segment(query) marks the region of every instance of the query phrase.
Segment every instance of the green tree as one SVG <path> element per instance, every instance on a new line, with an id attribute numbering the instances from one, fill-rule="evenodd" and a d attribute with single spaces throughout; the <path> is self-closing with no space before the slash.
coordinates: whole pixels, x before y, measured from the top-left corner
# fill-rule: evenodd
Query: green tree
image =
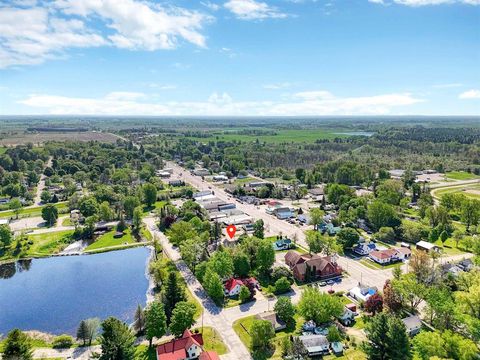
<path id="1" fill-rule="evenodd" d="M 379 241 L 387 243 L 394 243 L 395 241 L 395 236 L 396 238 L 395 231 L 390 227 L 381 227 L 378 232 L 374 235 L 374 240 Z"/>
<path id="2" fill-rule="evenodd" d="M 291 286 L 290 281 L 285 277 L 283 277 L 275 281 L 274 285 L 276 294 L 282 294 L 287 292 L 291 290 Z"/>
<path id="3" fill-rule="evenodd" d="M 156 186 L 150 183 L 146 183 L 142 188 L 144 203 L 149 207 L 153 206 L 157 200 L 157 191 Z"/>
<path id="4" fill-rule="evenodd" d="M 323 249 L 323 243 L 322 236 L 319 232 L 314 230 L 315 231 L 306 231 L 306 241 L 309 248 L 309 252 L 310 254 L 315 253 L 320 253 Z"/>
<path id="5" fill-rule="evenodd" d="M 9 205 L 10 211 L 11 209 L 14 213 L 17 220 L 19 216 L 19 214 L 22 208 L 22 204 L 20 200 L 18 198 L 14 198 L 10 201 Z"/>
<path id="6" fill-rule="evenodd" d="M 161 302 L 154 301 L 148 305 L 145 311 L 145 323 L 146 337 L 149 341 L 149 348 L 152 344 L 153 337 L 160 338 L 166 333 L 167 327 L 167 319 L 165 313 L 164 306 Z"/>
<path id="7" fill-rule="evenodd" d="M 462 222 L 466 225 L 466 231 L 469 232 L 471 225 L 475 226 L 478 225 L 480 218 L 480 201 L 473 199 L 466 199 L 461 206 L 461 218 Z"/>
<path id="8" fill-rule="evenodd" d="M 303 291 L 298 306 L 298 313 L 303 316 L 305 320 L 313 320 L 317 325 L 322 324 L 342 315 L 344 307 L 339 298 L 325 293 L 320 292 L 317 288 L 311 288 L 309 287 Z"/>
<path id="9" fill-rule="evenodd" d="M 171 270 L 168 274 L 167 281 L 164 288 L 162 292 L 162 298 L 164 306 L 164 310 L 168 320 L 170 320 L 174 308 L 177 303 L 184 301 L 186 301 L 186 296 L 184 287 L 180 284 L 179 277 L 177 273 Z"/>
<path id="10" fill-rule="evenodd" d="M 233 254 L 233 268 L 234 274 L 240 277 L 247 277 L 250 271 L 250 265 L 248 256 L 243 252 L 243 251 L 239 250 Z"/>
<path id="11" fill-rule="evenodd" d="M 222 281 L 219 275 L 210 268 L 208 268 L 204 276 L 204 287 L 208 294 L 212 299 L 215 303 L 220 304 L 224 299 L 224 290 Z"/>
<path id="12" fill-rule="evenodd" d="M 195 322 L 194 316 L 196 311 L 195 305 L 189 302 L 181 302 L 177 303 L 172 313 L 171 321 L 170 326 L 170 330 L 173 335 L 178 336 L 182 335 L 185 330 L 193 326 Z"/>
<path id="13" fill-rule="evenodd" d="M 84 197 L 80 200 L 79 209 L 82 215 L 85 217 L 93 216 L 98 214 L 99 206 L 97 200 L 92 196 L 87 196 L 85 197 Z"/>
<path id="14" fill-rule="evenodd" d="M 13 238 L 13 234 L 8 224 L 3 224 L 1 225 L 0 226 L 0 246 L 4 249 L 8 247 L 9 247 L 12 242 Z"/>
<path id="15" fill-rule="evenodd" d="M 240 302 L 243 303 L 248 302 L 251 298 L 251 293 L 247 286 L 243 285 L 240 287 L 239 298 Z"/>
<path id="16" fill-rule="evenodd" d="M 399 318 L 395 316 L 391 316 L 388 320 L 388 331 L 387 335 L 388 339 L 387 358 L 394 360 L 406 360 L 411 359 L 410 346 L 410 341 L 404 324 Z"/>
<path id="17" fill-rule="evenodd" d="M 262 239 L 259 244 L 257 252 L 257 263 L 260 273 L 264 274 L 268 274 L 275 261 L 275 251 L 270 240 L 268 239 Z"/>
<path id="18" fill-rule="evenodd" d="M 234 269 L 232 256 L 228 252 L 224 250 L 220 250 L 215 252 L 213 256 L 210 258 L 209 263 L 213 271 L 219 275 L 221 279 L 225 279 L 232 276 Z"/>
<path id="19" fill-rule="evenodd" d="M 383 202 L 379 200 L 376 200 L 368 206 L 367 215 L 368 219 L 373 227 L 377 230 L 383 227 L 392 227 L 394 228 L 400 225 L 400 220 L 395 210 L 392 205 Z"/>
<path id="20" fill-rule="evenodd" d="M 77 340 L 81 341 L 83 342 L 83 346 L 86 346 L 86 344 L 88 340 L 88 332 L 87 325 L 85 320 L 82 320 L 79 325 L 77 329 L 77 335 L 76 333 Z"/>
<path id="21" fill-rule="evenodd" d="M 446 358 L 447 354 L 444 346 L 444 341 L 441 336 L 439 332 L 422 331 L 418 334 L 417 334 L 413 340 L 413 344 L 414 352 L 416 356 L 423 360 L 428 360 L 433 357 Z"/>
<path id="22" fill-rule="evenodd" d="M 342 340 L 342 336 L 337 326 L 333 325 L 329 327 L 328 330 L 327 338 L 330 343 L 335 342 L 339 342 Z"/>
<path id="23" fill-rule="evenodd" d="M 52 194 L 47 190 L 43 190 L 40 196 L 40 198 L 43 204 L 45 204 L 49 203 L 52 198 Z"/>
<path id="24" fill-rule="evenodd" d="M 42 209 L 42 217 L 46 222 L 48 226 L 53 226 L 56 222 L 58 218 L 58 210 L 54 205 L 48 204 L 50 205 L 45 205 Z"/>
<path id="25" fill-rule="evenodd" d="M 294 324 L 294 316 L 296 311 L 294 306 L 292 303 L 290 298 L 285 296 L 280 296 L 274 308 L 276 315 L 287 324 L 290 325 Z"/>
<path id="26" fill-rule="evenodd" d="M 258 238 L 263 239 L 264 237 L 264 223 L 262 219 L 260 219 L 256 221 L 253 226 L 254 230 L 253 235 L 254 236 Z"/>
<path id="27" fill-rule="evenodd" d="M 133 327 L 137 334 L 140 334 L 144 332 L 146 319 L 145 318 L 145 312 L 143 308 L 142 308 L 140 304 L 139 303 L 135 312 Z"/>
<path id="28" fill-rule="evenodd" d="M 317 208 L 312 208 L 309 213 L 309 221 L 312 226 L 313 224 L 314 230 L 317 230 L 320 224 L 321 225 L 323 222 L 323 212 L 321 209 Z"/>
<path id="29" fill-rule="evenodd" d="M 356 230 L 352 228 L 347 227 L 340 230 L 337 235 L 337 240 L 344 250 L 352 247 L 356 244 L 358 243 L 360 237 Z"/>
<path id="30" fill-rule="evenodd" d="M 106 221 L 110 221 L 114 218 L 114 214 L 111 208 L 109 203 L 106 201 L 105 201 L 100 204 L 99 209 L 98 215 L 101 220 Z"/>
<path id="31" fill-rule="evenodd" d="M 134 210 L 132 219 L 133 231 L 137 234 L 139 234 L 142 227 L 142 225 L 143 211 L 141 207 L 136 207 Z"/>
<path id="32" fill-rule="evenodd" d="M 135 348 L 134 346 L 135 338 L 127 325 L 123 322 L 113 317 L 109 317 L 101 323 L 102 333 L 100 337 L 101 353 L 100 360 L 131 360 L 135 359 Z"/>
<path id="33" fill-rule="evenodd" d="M 32 360 L 32 345 L 30 340 L 28 336 L 18 329 L 14 329 L 8 333 L 7 337 L 4 343 L 3 356 L 3 360 Z"/>
<path id="34" fill-rule="evenodd" d="M 139 206 L 140 206 L 140 201 L 137 196 L 127 196 L 123 201 L 123 208 L 125 212 L 126 218 L 131 219 L 133 216 L 134 209 Z"/>
<path id="35" fill-rule="evenodd" d="M 272 325 L 269 321 L 263 320 L 253 320 L 250 329 L 251 342 L 251 346 L 253 350 L 265 350 L 269 348 L 272 340 L 275 336 L 275 332 Z"/>

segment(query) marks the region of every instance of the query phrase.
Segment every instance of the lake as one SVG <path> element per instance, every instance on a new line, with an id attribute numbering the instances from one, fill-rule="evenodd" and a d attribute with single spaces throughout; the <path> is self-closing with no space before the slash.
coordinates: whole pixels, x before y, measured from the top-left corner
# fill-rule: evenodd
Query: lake
<path id="1" fill-rule="evenodd" d="M 37 330 L 57 334 L 66 333 L 75 335 L 77 326 L 82 319 L 97 317 L 101 319 L 113 316 L 129 323 L 133 321 L 133 315 L 138 304 L 146 305 L 146 294 L 149 284 L 146 274 L 146 266 L 150 251 L 146 248 L 135 248 L 126 250 L 90 255 L 56 257 L 18 262 L 6 265 L 0 265 L 0 334 L 5 334 L 14 327 L 24 330 Z"/>

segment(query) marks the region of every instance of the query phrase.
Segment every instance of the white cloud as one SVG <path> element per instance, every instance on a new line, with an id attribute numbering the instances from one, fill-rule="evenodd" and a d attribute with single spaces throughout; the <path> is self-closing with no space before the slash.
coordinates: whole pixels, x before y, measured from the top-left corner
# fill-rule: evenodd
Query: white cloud
<path id="1" fill-rule="evenodd" d="M 19 103 L 48 114 L 122 115 L 271 115 L 275 116 L 302 115 L 373 115 L 390 114 L 395 109 L 415 104 L 424 101 L 406 93 L 388 94 L 364 97 L 337 97 L 326 91 L 310 91 L 295 94 L 286 101 L 236 101 L 227 93 L 213 93 L 206 101 L 174 102 L 149 102 L 143 94 L 118 92 L 111 93 L 102 98 L 74 98 L 62 96 L 33 94 Z"/>
<path id="2" fill-rule="evenodd" d="M 267 3 L 259 1 L 251 0 L 228 0 L 224 5 L 228 10 L 235 14 L 237 18 L 244 20 L 260 20 L 268 18 L 283 18 L 287 17 L 287 14 L 280 12 L 274 7 L 269 6 Z"/>
<path id="3" fill-rule="evenodd" d="M 85 28 L 85 24 L 77 19 L 64 19 L 51 16 L 47 9 L 36 7 L 28 9 L 0 7 L 0 68 L 5 68 L 14 65 L 28 65 L 41 63 L 47 59 L 63 56 L 63 51 L 68 48 L 92 47 L 105 45 L 105 40 L 99 35 Z"/>
<path id="4" fill-rule="evenodd" d="M 0 69 L 18 65 L 31 65 L 41 63 L 48 59 L 65 57 L 67 49 L 76 48 L 88 48 L 102 46 L 112 46 L 134 50 L 144 50 L 151 51 L 176 48 L 180 41 L 185 41 L 200 47 L 206 47 L 206 38 L 201 32 L 204 25 L 210 21 L 211 17 L 199 12 L 177 7 L 163 7 L 153 2 L 136 0 L 56 0 L 40 2 L 31 0 L 16 0 L 0 6 Z M 97 31 L 89 27 L 93 22 L 97 27 Z"/>
<path id="5" fill-rule="evenodd" d="M 210 1 L 204 1 L 206 2 L 201 2 L 202 5 L 206 7 L 212 11 L 218 11 L 221 7 L 221 6 L 217 4 Z"/>
<path id="6" fill-rule="evenodd" d="M 292 86 L 292 84 L 288 82 L 283 82 L 281 83 L 266 84 L 264 85 L 263 86 L 264 89 L 273 90 L 279 90 L 288 88 Z"/>
<path id="7" fill-rule="evenodd" d="M 475 89 L 471 89 L 460 94 L 459 97 L 461 99 L 480 99 L 480 90 Z"/>
<path id="8" fill-rule="evenodd" d="M 394 3 L 407 6 L 416 7 L 433 5 L 452 4 L 456 3 L 460 4 L 475 5 L 480 5 L 480 0 L 391 0 L 390 2 L 387 0 L 368 0 L 369 2 L 379 4 L 384 4 Z"/>

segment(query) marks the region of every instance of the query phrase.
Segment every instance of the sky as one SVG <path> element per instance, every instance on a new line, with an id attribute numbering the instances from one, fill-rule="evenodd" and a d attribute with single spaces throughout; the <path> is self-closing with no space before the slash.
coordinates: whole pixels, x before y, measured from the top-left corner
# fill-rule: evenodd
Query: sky
<path id="1" fill-rule="evenodd" d="M 480 0 L 156 0 L 0 0 L 0 115 L 54 114 L 59 115 L 215 115 L 223 116 L 408 115 L 480 115 Z"/>

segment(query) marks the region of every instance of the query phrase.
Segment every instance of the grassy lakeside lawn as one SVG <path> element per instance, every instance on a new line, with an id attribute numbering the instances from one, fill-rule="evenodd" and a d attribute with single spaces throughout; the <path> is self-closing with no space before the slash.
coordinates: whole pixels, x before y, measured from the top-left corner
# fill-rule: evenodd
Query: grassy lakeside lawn
<path id="1" fill-rule="evenodd" d="M 447 171 L 446 176 L 448 179 L 459 180 L 471 180 L 475 179 L 480 178 L 480 176 L 468 172 L 460 171 L 451 171 L 453 172 L 448 172 Z"/>
<path id="2" fill-rule="evenodd" d="M 136 241 L 133 237 L 130 229 L 126 229 L 123 236 L 120 238 L 115 238 L 115 230 L 110 231 L 102 235 L 94 242 L 88 246 L 85 250 L 86 252 L 110 247 L 123 245 L 136 243 Z"/>
<path id="3" fill-rule="evenodd" d="M 73 231 L 71 230 L 63 230 L 65 231 L 47 232 L 48 233 L 33 234 L 28 236 L 28 247 L 26 244 L 18 253 L 16 250 L 18 240 L 14 241 L 9 248 L 0 251 L 0 260 L 6 260 L 33 257 L 44 257 L 56 254 L 61 251 L 73 241 L 72 237 Z"/>
<path id="4" fill-rule="evenodd" d="M 345 129 L 296 129 L 290 130 L 274 130 L 277 135 L 250 135 L 240 134 L 235 132 L 229 133 L 218 131 L 214 131 L 210 132 L 211 136 L 198 138 L 196 137 L 188 137 L 192 139 L 204 142 L 220 140 L 223 141 L 237 141 L 252 142 L 258 140 L 262 142 L 273 143 L 279 143 L 292 142 L 296 143 L 305 142 L 312 143 L 319 139 L 331 139 L 348 137 L 351 135 L 345 134 L 338 134 L 344 131 L 349 132 Z"/>
<path id="5" fill-rule="evenodd" d="M 44 206 L 36 206 L 38 207 L 25 208 L 21 209 L 20 213 L 19 214 L 19 218 L 26 217 L 41 216 L 41 211 Z M 10 210 L 5 210 L 7 211 L 1 211 L 0 214 L 0 218 L 11 218 L 16 216 L 14 212 Z M 68 202 L 58 202 L 60 203 L 53 204 L 58 210 L 60 212 L 67 209 L 68 207 Z"/>
<path id="6" fill-rule="evenodd" d="M 281 350 L 281 344 L 283 339 L 292 335 L 300 333 L 301 327 L 303 323 L 303 319 L 300 315 L 296 314 L 295 317 L 295 327 L 285 329 L 276 333 L 274 338 L 272 342 L 274 347 L 274 353 L 256 353 L 252 355 L 255 360 L 267 359 L 280 360 L 282 359 Z M 249 349 L 251 349 L 251 337 L 248 332 L 252 324 L 255 319 L 255 315 L 254 315 L 236 320 L 233 324 L 233 328 L 245 346 Z"/>

